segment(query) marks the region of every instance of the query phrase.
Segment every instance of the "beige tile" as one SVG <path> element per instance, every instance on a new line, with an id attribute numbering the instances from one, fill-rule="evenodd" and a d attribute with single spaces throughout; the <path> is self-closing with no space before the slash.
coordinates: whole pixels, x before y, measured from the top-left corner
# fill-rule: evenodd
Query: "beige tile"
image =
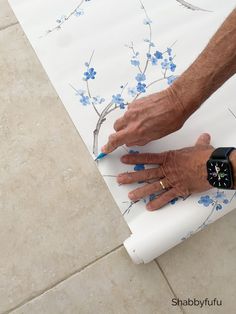
<path id="1" fill-rule="evenodd" d="M 236 211 L 234 211 L 224 217 L 193 237 L 189 239 L 182 244 L 161 256 L 158 260 L 168 279 L 178 297 L 182 299 L 195 298 L 204 300 L 206 298 L 212 299 L 217 298 L 223 301 L 223 306 L 208 307 L 202 308 L 191 306 L 183 308 L 188 313 L 221 313 L 234 314 L 236 307 L 235 303 L 236 289 Z"/>
<path id="2" fill-rule="evenodd" d="M 181 313 L 180 309 L 171 306 L 172 295 L 155 262 L 144 265 L 134 265 L 130 260 L 124 248 L 122 248 L 108 255 L 87 268 L 83 271 L 70 278 L 46 293 L 11 313 L 18 314 L 42 314 L 40 313 L 49 314 L 96 314 L 101 313 L 108 314 L 162 314 Z"/>
<path id="3" fill-rule="evenodd" d="M 124 222 L 94 163 L 55 92 L 48 81 L 45 74 L 18 25 L 0 31 L 0 71 L 1 75 L 0 94 L 0 140 L 1 144 L 0 159 L 0 232 L 0 313 L 15 306 L 24 300 L 38 293 L 79 269 L 81 267 L 121 244 L 129 234 L 128 228 Z"/>
<path id="4" fill-rule="evenodd" d="M 7 0 L 0 0 L 0 31 L 3 27 L 4 28 L 7 26 L 17 22 L 17 21 L 9 5 Z"/>

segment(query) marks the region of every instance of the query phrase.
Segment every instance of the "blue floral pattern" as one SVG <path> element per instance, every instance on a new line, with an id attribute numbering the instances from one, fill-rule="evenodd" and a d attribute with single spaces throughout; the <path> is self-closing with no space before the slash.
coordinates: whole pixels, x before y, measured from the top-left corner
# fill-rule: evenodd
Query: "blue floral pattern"
<path id="1" fill-rule="evenodd" d="M 90 79 L 95 79 L 96 74 L 96 70 L 95 72 L 94 68 L 90 68 L 88 67 L 86 72 L 84 72 L 84 80 L 86 81 Z"/>
<path id="2" fill-rule="evenodd" d="M 168 47 L 163 51 L 155 48 L 156 46 L 152 39 L 152 22 L 142 2 L 140 1 L 144 16 L 143 25 L 147 27 L 148 35 L 144 40 L 146 51 L 143 56 L 140 52 L 135 50 L 134 43 L 132 42 L 128 45 L 125 46 L 131 50 L 130 66 L 137 68 L 137 72 L 134 76 L 134 84 L 122 84 L 119 91 L 117 91 L 108 99 L 98 96 L 94 97 L 91 92 L 90 87 L 90 81 L 97 79 L 97 72 L 95 68 L 92 64 L 92 60 L 94 55 L 94 50 L 88 62 L 85 62 L 85 69 L 83 73 L 83 78 L 82 78 L 86 85 L 86 89 L 83 89 L 83 93 L 78 92 L 82 90 L 71 86 L 75 91 L 77 96 L 79 96 L 79 101 L 83 106 L 92 105 L 96 114 L 97 114 L 98 118 L 93 134 L 93 152 L 96 157 L 98 153 L 98 137 L 102 125 L 106 120 L 109 114 L 113 111 L 119 109 L 123 110 L 126 109 L 128 102 L 125 96 L 131 96 L 132 98 L 131 103 L 148 91 L 149 87 L 161 81 L 165 81 L 167 85 L 172 84 L 177 77 L 177 75 L 173 75 L 176 69 L 176 65 L 174 62 L 175 54 L 174 56 L 172 46 Z M 149 74 L 148 72 L 149 66 L 159 66 L 160 68 L 161 77 L 160 77 L 153 81 L 148 80 Z M 82 15 L 81 6 L 76 9 L 73 14 Z M 137 166 L 135 171 L 141 170 L 145 167 L 141 165 Z M 99 108 L 103 102 L 105 107 Z"/>
<path id="3" fill-rule="evenodd" d="M 210 195 L 208 194 L 200 196 L 200 199 L 198 200 L 198 204 L 203 206 L 206 207 L 211 207 L 211 209 L 206 218 L 198 228 L 194 231 L 189 232 L 188 234 L 184 236 L 181 240 L 184 240 L 199 231 L 206 227 L 211 221 L 211 219 L 215 212 L 223 210 L 225 206 L 227 206 L 232 201 L 235 196 L 236 198 L 236 191 L 231 198 L 232 199 L 228 199 L 228 198 L 225 191 L 223 190 L 213 190 L 213 191 Z"/>
<path id="4" fill-rule="evenodd" d="M 56 25 L 50 29 L 47 30 L 46 35 L 51 33 L 57 30 L 61 30 L 64 24 L 68 21 L 73 17 L 80 17 L 84 15 L 84 9 L 82 8 L 84 4 L 91 1 L 92 0 L 81 0 L 79 4 L 68 14 L 66 15 L 64 14 L 60 16 L 60 17 L 56 19 Z"/>

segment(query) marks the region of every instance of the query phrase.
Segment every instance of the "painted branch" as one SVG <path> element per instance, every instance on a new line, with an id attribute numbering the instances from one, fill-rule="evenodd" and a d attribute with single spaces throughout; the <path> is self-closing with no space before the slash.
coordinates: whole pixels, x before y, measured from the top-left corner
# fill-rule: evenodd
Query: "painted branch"
<path id="1" fill-rule="evenodd" d="M 105 116 L 106 118 L 107 113 L 113 104 L 114 103 L 110 102 L 101 113 L 99 118 L 97 122 L 95 130 L 93 132 L 93 153 L 96 157 L 98 154 L 98 137 L 101 127 L 103 123 L 106 119 Z"/>

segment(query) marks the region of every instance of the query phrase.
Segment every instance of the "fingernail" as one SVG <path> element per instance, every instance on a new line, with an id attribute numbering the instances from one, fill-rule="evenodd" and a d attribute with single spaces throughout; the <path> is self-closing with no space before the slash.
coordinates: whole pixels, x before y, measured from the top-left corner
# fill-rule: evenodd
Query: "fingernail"
<path id="1" fill-rule="evenodd" d="M 149 204 L 146 205 L 147 210 L 150 210 L 148 211 L 152 210 L 152 206 Z"/>
<path id="2" fill-rule="evenodd" d="M 131 192 L 130 193 L 129 191 L 128 196 L 132 201 L 134 198 L 134 194 Z"/>
<path id="3" fill-rule="evenodd" d="M 104 154 L 106 151 L 106 145 L 104 145 L 101 149 L 101 150 Z"/>

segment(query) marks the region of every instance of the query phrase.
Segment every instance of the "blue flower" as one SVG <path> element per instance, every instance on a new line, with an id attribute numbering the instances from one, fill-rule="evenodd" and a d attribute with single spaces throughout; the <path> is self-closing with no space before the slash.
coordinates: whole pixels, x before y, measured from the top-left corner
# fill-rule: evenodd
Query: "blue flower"
<path id="1" fill-rule="evenodd" d="M 222 209 L 223 208 L 222 205 L 218 204 L 217 203 L 216 208 L 217 211 Z"/>
<path id="2" fill-rule="evenodd" d="M 150 47 L 155 47 L 155 44 L 154 43 L 149 40 L 151 39 L 144 39 L 144 42 L 150 43 L 149 44 Z"/>
<path id="3" fill-rule="evenodd" d="M 173 199 L 169 202 L 171 205 L 173 205 L 178 201 L 178 197 Z"/>
<path id="4" fill-rule="evenodd" d="M 78 16 L 84 15 L 84 11 L 81 9 L 76 9 L 75 14 L 74 12 L 75 16 L 80 17 Z"/>
<path id="5" fill-rule="evenodd" d="M 158 59 L 163 59 L 163 55 L 160 51 L 156 51 L 154 54 L 154 56 Z"/>
<path id="6" fill-rule="evenodd" d="M 171 55 L 172 51 L 172 49 L 171 48 L 167 48 L 167 52 L 169 56 Z"/>
<path id="7" fill-rule="evenodd" d="M 164 60 L 161 64 L 162 69 L 166 69 L 166 70 L 170 68 L 170 64 L 167 59 L 164 59 Z"/>
<path id="8" fill-rule="evenodd" d="M 135 78 L 138 82 L 145 81 L 146 79 L 146 77 L 144 73 L 138 73 Z"/>
<path id="9" fill-rule="evenodd" d="M 134 66 L 139 66 L 140 64 L 139 60 L 133 59 L 132 61 L 131 59 L 131 64 Z"/>
<path id="10" fill-rule="evenodd" d="M 162 54 L 160 52 L 156 52 L 153 56 L 149 53 L 146 54 L 148 59 L 149 60 L 150 60 L 152 65 L 157 65 L 158 61 L 158 59 L 161 59 L 162 58 Z"/>
<path id="11" fill-rule="evenodd" d="M 155 57 L 151 57 L 150 61 L 151 59 L 151 64 L 153 65 L 157 65 L 158 59 Z"/>
<path id="12" fill-rule="evenodd" d="M 115 94 L 117 95 L 113 95 L 112 98 L 112 102 L 115 104 L 119 105 L 120 109 L 125 109 L 125 105 L 124 100 L 121 96 L 121 94 Z"/>
<path id="13" fill-rule="evenodd" d="M 152 22 L 149 18 L 145 18 L 143 21 L 144 24 L 146 25 L 150 25 Z"/>
<path id="14" fill-rule="evenodd" d="M 149 195 L 149 201 L 152 201 L 156 199 L 156 194 L 153 194 Z"/>
<path id="15" fill-rule="evenodd" d="M 66 15 L 61 16 L 58 20 L 57 18 L 56 22 L 59 24 L 60 24 L 64 22 L 65 22 L 66 18 L 67 19 Z"/>
<path id="16" fill-rule="evenodd" d="M 99 97 L 101 96 L 95 96 L 97 97 L 93 97 L 93 104 L 100 104 L 104 102 L 105 100 L 106 99 Z"/>
<path id="17" fill-rule="evenodd" d="M 175 64 L 171 62 L 170 65 L 170 69 L 173 73 L 174 72 L 176 68 L 176 64 Z"/>
<path id="18" fill-rule="evenodd" d="M 95 79 L 96 71 L 95 72 L 94 68 L 88 68 L 86 72 L 84 72 L 84 77 L 85 75 L 84 80 L 86 81 L 90 79 Z"/>
<path id="19" fill-rule="evenodd" d="M 229 202 L 229 200 L 228 199 L 224 199 L 223 202 L 224 204 L 228 204 Z"/>
<path id="20" fill-rule="evenodd" d="M 145 169 L 145 168 L 144 164 L 137 164 L 136 166 L 135 164 L 134 170 L 136 171 L 140 171 Z"/>
<path id="21" fill-rule="evenodd" d="M 132 96 L 133 97 L 135 97 L 136 96 L 138 92 L 137 93 L 137 88 L 135 87 L 131 88 L 128 88 L 128 94 Z"/>
<path id="22" fill-rule="evenodd" d="M 206 208 L 207 207 L 211 204 L 214 202 L 213 201 L 210 197 L 211 196 L 207 195 L 205 196 L 201 196 L 199 201 L 198 202 L 199 204 L 203 204 Z"/>
<path id="23" fill-rule="evenodd" d="M 140 81 L 137 85 L 137 87 L 136 87 L 138 92 L 141 93 L 145 93 L 146 91 L 146 84 L 141 83 Z"/>
<path id="24" fill-rule="evenodd" d="M 216 193 L 216 197 L 215 195 L 216 199 L 224 199 L 225 197 L 225 193 L 222 191 L 217 191 Z"/>
<path id="25" fill-rule="evenodd" d="M 90 102 L 89 97 L 82 94 L 80 100 L 81 103 L 85 106 L 90 104 Z"/>
<path id="26" fill-rule="evenodd" d="M 129 154 L 139 154 L 139 151 L 129 150 Z"/>
<path id="27" fill-rule="evenodd" d="M 167 81 L 168 85 L 170 85 L 176 80 L 177 76 L 172 75 L 168 77 L 167 76 Z"/>

